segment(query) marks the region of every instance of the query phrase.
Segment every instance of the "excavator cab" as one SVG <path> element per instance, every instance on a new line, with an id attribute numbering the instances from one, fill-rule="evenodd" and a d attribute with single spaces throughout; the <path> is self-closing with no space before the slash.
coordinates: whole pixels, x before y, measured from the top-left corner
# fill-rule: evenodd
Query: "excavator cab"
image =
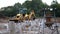
<path id="1" fill-rule="evenodd" d="M 21 22 L 23 17 L 23 15 L 21 14 L 17 14 L 14 18 L 10 19 L 10 21 L 14 21 L 16 23 Z"/>

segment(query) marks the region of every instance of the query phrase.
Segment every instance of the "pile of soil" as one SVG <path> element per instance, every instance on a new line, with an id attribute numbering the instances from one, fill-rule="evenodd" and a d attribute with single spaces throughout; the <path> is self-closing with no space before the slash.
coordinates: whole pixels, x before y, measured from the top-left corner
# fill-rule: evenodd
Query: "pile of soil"
<path id="1" fill-rule="evenodd" d="M 8 23 L 8 19 L 5 19 L 1 18 L 0 21 L 0 23 Z"/>

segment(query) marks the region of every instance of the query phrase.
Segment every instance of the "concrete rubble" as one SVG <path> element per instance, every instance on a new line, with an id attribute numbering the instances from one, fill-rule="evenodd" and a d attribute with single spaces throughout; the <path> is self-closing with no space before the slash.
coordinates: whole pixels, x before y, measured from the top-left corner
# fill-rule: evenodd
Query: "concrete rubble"
<path id="1" fill-rule="evenodd" d="M 13 29 L 14 30 L 14 34 L 51 34 L 52 32 L 53 31 L 44 25 L 46 24 L 43 24 L 47 21 L 44 19 L 34 19 L 36 20 L 22 22 L 20 23 L 8 22 L 10 23 L 5 23 L 1 24 L 3 23 L 0 24 L 2 27 L 5 27 L 5 29 L 3 28 L 1 31 L 0 29 L 0 34 L 11 34 L 11 30 Z M 59 34 L 60 34 L 60 23 L 57 23 L 58 27 Z M 10 24 L 15 24 L 13 26 Z M 56 31 L 53 33 L 56 34 Z M 44 32 L 43 30 L 44 28 Z M 27 27 L 26 28 L 26 26 L 27 26 Z M 1 27 L 0 26 L 0 28 L 1 28 Z M 12 28 L 11 29 L 11 27 L 12 27 Z"/>

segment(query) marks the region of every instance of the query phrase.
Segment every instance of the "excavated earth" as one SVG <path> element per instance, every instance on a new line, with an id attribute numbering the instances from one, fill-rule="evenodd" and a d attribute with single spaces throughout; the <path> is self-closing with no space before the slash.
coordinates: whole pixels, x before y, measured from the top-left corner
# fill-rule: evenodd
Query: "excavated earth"
<path id="1" fill-rule="evenodd" d="M 47 27 L 45 25 L 43 26 L 44 22 L 46 21 L 44 19 L 39 18 L 28 22 L 29 21 L 21 22 L 21 23 L 17 23 L 18 24 L 14 23 L 15 24 L 15 34 L 43 34 L 44 33 L 44 34 L 51 34 L 52 33 L 52 30 Z M 10 34 L 10 28 L 8 28 L 9 27 L 8 24 L 10 24 L 11 22 L 9 22 L 9 19 L 4 19 L 2 18 L 0 19 L 0 25 L 2 25 L 0 26 L 0 32 L 1 34 Z M 58 31 L 59 31 L 59 34 L 60 34 L 60 18 L 56 18 L 56 21 L 58 26 Z M 30 26 L 27 28 L 24 26 L 27 25 Z M 56 34 L 57 29 L 53 34 Z M 8 27 L 3 27 L 3 25 Z M 54 18 L 52 19 L 54 21 Z M 10 27 L 12 26 L 10 25 Z M 53 29 L 55 28 L 53 27 Z M 24 30 L 22 31 L 22 29 Z M 43 31 L 43 29 L 45 30 Z M 2 26 L 2 28 L 1 27 Z M 6 28 L 4 29 L 4 28 Z M 16 32 L 16 31 L 18 31 Z M 44 27 L 44 28 L 43 28 Z"/>

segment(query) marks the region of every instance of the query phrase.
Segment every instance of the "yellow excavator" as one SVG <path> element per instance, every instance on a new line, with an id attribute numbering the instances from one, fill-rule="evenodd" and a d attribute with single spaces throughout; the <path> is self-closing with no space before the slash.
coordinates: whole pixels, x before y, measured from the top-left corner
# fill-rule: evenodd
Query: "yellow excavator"
<path id="1" fill-rule="evenodd" d="M 22 22 L 26 20 L 34 20 L 35 18 L 35 12 L 32 10 L 30 14 L 17 14 L 14 18 L 10 19 L 10 21 L 14 21 L 15 23 Z"/>
<path id="2" fill-rule="evenodd" d="M 24 19 L 25 20 L 34 20 L 35 18 L 35 13 L 33 9 L 30 13 L 31 14 L 25 14 Z"/>
<path id="3" fill-rule="evenodd" d="M 29 20 L 35 20 L 35 14 L 34 10 L 32 10 L 29 15 Z"/>
<path id="4" fill-rule="evenodd" d="M 17 15 L 10 19 L 10 21 L 14 21 L 15 23 L 22 22 L 23 18 L 23 15 L 21 14 L 17 14 Z"/>

